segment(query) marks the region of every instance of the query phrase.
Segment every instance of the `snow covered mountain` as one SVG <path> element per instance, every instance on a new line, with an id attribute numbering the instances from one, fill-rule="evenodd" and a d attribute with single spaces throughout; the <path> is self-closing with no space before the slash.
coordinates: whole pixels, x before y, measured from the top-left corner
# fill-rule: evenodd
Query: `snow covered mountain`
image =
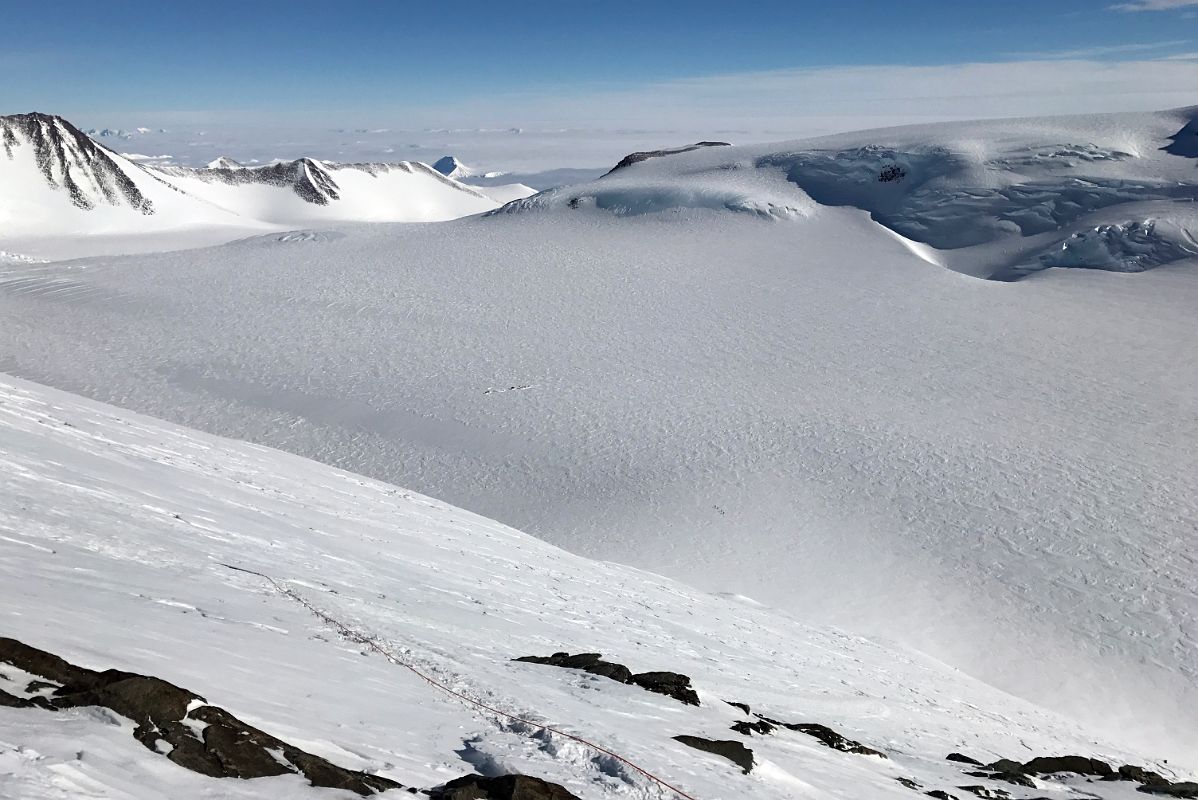
<path id="1" fill-rule="evenodd" d="M 207 164 L 205 168 L 215 170 L 219 169 L 230 170 L 244 169 L 243 165 L 233 159 L 226 156 L 220 156 Z"/>
<path id="2" fill-rule="evenodd" d="M 451 155 L 447 155 L 437 160 L 432 166 L 434 169 L 447 177 L 458 179 L 474 176 L 476 172 L 462 163 L 455 157 Z"/>
<path id="3" fill-rule="evenodd" d="M 512 181 L 505 173 L 497 172 L 482 173 L 463 164 L 455 157 L 447 155 L 437 160 L 432 168 L 449 178 L 468 183 L 473 188 L 502 204 L 534 195 L 536 190 L 522 183 Z"/>
<path id="4" fill-rule="evenodd" d="M 222 157 L 205 170 L 153 165 L 148 158 L 141 163 L 106 149 L 61 117 L 35 113 L 0 117 L 4 154 L 0 161 L 0 240 L 11 251 L 53 256 L 98 251 L 96 237 L 120 237 L 109 249 L 154 249 L 220 242 L 267 230 L 301 226 L 320 221 L 420 221 L 443 220 L 490 210 L 509 200 L 531 194 L 532 189 L 504 187 L 495 196 L 451 180 L 418 161 L 389 164 L 332 164 L 308 158 L 249 169 Z M 162 237 L 138 243 L 139 235 L 187 233 L 168 245 Z"/>
<path id="5" fill-rule="evenodd" d="M 83 132 L 91 138 L 97 138 L 120 139 L 128 141 L 148 134 L 155 133 L 153 129 L 145 127 L 138 127 L 132 130 L 126 130 L 118 128 L 90 128 Z M 165 129 L 158 129 L 157 133 L 166 133 Z"/>
<path id="6" fill-rule="evenodd" d="M 12 237 L 49 237 L 76 233 L 103 234 L 131 231 L 150 231 L 194 225 L 228 225 L 253 226 L 252 221 L 239 220 L 233 214 L 183 194 L 133 162 L 101 146 L 62 118 L 36 113 L 0 117 L 0 137 L 4 150 L 0 163 L 0 240 Z"/>
<path id="7" fill-rule="evenodd" d="M 710 148 L 711 142 L 672 150 L 633 154 L 599 182 L 555 190 L 506 206 L 505 213 L 552 208 L 596 208 L 623 215 L 695 208 L 727 210 L 781 220 L 809 217 L 817 206 L 845 206 L 860 209 L 927 260 L 971 275 L 1009 280 L 1049 267 L 1081 267 L 1136 272 L 1198 255 L 1193 231 L 1198 230 L 1198 176 L 1194 162 L 1198 107 L 1153 114 L 1135 114 L 904 127 L 768 146 Z"/>
<path id="8" fill-rule="evenodd" d="M 27 800 L 88 796 L 116 798 L 347 798 L 379 791 L 399 797 L 463 779 L 497 791 L 440 794 L 445 798 L 514 797 L 486 779 L 517 772 L 556 784 L 562 793 L 518 795 L 527 798 L 825 798 L 989 797 L 1136 798 L 1140 787 L 1177 783 L 1186 775 L 1129 753 L 1116 741 L 1097 740 L 1074 724 L 911 652 L 828 629 L 810 627 L 740 597 L 707 595 L 641 571 L 575 557 L 512 529 L 411 492 L 263 448 L 205 435 L 0 375 L 0 600 L 6 613 L 0 646 L 0 795 Z M 536 658 L 559 650 L 600 652 L 612 660 Z M 627 678 L 615 660 L 647 672 Z"/>
<path id="9" fill-rule="evenodd" d="M 149 167 L 164 180 L 186 192 L 246 217 L 283 225 L 301 225 L 330 220 L 353 221 L 432 221 L 449 219 L 494 209 L 499 203 L 482 192 L 448 178 L 420 162 L 364 164 L 337 164 L 305 158 L 294 161 L 249 168 L 229 165 L 205 169 L 165 166 Z"/>

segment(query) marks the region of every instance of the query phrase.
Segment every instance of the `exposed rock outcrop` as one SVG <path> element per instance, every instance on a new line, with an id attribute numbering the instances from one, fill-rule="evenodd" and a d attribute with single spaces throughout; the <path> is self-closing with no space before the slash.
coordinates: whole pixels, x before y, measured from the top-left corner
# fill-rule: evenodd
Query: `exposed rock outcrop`
<path id="1" fill-rule="evenodd" d="M 1005 782 L 1020 786 L 1034 787 L 1038 784 L 1029 776 L 1048 776 L 1067 773 L 1109 781 L 1126 781 L 1140 783 L 1139 791 L 1175 796 L 1186 797 L 1187 783 L 1174 784 L 1158 773 L 1139 766 L 1123 765 L 1116 769 L 1106 762 L 1092 757 L 1076 755 L 1037 757 L 1023 763 L 1010 759 L 1000 759 L 984 766 L 976 760 L 958 753 L 951 753 L 947 760 L 978 767 L 965 773 L 970 776 Z"/>
<path id="2" fill-rule="evenodd" d="M 606 677 L 621 683 L 636 685 L 646 690 L 671 697 L 689 705 L 700 705 L 699 697 L 691 687 L 689 677 L 679 673 L 659 671 L 634 674 L 625 665 L 603 661 L 600 653 L 583 653 L 572 655 L 566 652 L 559 652 L 547 657 L 529 656 L 512 659 L 518 662 L 539 664 L 581 670 Z"/>
<path id="3" fill-rule="evenodd" d="M 1138 791 L 1149 794 L 1192 800 L 1198 797 L 1198 783 L 1192 782 L 1180 782 L 1166 785 L 1143 785 L 1138 787 Z"/>
<path id="4" fill-rule="evenodd" d="M 754 734 L 765 735 L 772 733 L 775 729 L 774 725 L 764 720 L 758 720 L 754 722 L 744 721 L 736 722 L 730 729 L 748 737 Z"/>
<path id="5" fill-rule="evenodd" d="M 1113 775 L 1114 771 L 1109 764 L 1098 759 L 1072 755 L 1051 757 L 1037 757 L 1021 765 L 1016 764 L 1020 771 L 1031 774 L 1046 774 L 1068 772 L 1077 774 L 1103 777 Z M 1003 760 L 995 763 L 1009 765 L 1013 763 L 1007 760 Z"/>
<path id="6" fill-rule="evenodd" d="M 730 146 L 728 142 L 708 141 L 704 141 L 680 147 L 649 151 L 634 152 L 626 156 L 604 176 L 608 175 L 637 163 L 653 158 L 684 153 L 708 147 Z"/>
<path id="7" fill-rule="evenodd" d="M 522 775 L 508 775 L 490 778 L 476 775 L 469 775 L 451 781 L 442 786 L 433 789 L 428 793 L 433 800 L 580 800 L 561 785 L 550 783 L 538 778 Z"/>
<path id="8" fill-rule="evenodd" d="M 1122 765 L 1114 775 L 1105 776 L 1103 780 L 1120 780 L 1133 781 L 1150 786 L 1170 786 L 1171 782 L 1158 773 L 1141 767 L 1130 765 Z"/>
<path id="9" fill-rule="evenodd" d="M 963 754 L 954 752 L 946 756 L 946 760 L 976 766 L 984 766 L 981 761 L 972 758 Z"/>
<path id="10" fill-rule="evenodd" d="M 730 705 L 756 717 L 756 722 L 740 721 L 731 726 L 732 730 L 746 736 L 772 734 L 776 728 L 782 728 L 806 734 L 819 740 L 823 745 L 841 752 L 889 758 L 883 753 L 842 735 L 827 726 L 817 723 L 786 723 L 759 713 L 753 713 L 747 704 L 725 701 Z M 970 761 L 980 766 L 980 762 Z"/>
<path id="11" fill-rule="evenodd" d="M 372 774 L 339 767 L 247 724 L 224 709 L 208 704 L 202 697 L 158 678 L 116 670 L 95 671 L 71 664 L 55 655 L 9 638 L 0 638 L 0 661 L 46 679 L 29 683 L 23 696 L 0 690 L 0 705 L 53 711 L 86 706 L 104 707 L 135 722 L 134 738 L 152 751 L 187 769 L 213 777 L 249 779 L 293 773 L 302 774 L 314 786 L 343 789 L 365 796 L 404 787 L 395 781 Z"/>
<path id="12" fill-rule="evenodd" d="M 781 725 L 789 729 L 805 733 L 816 738 L 824 745 L 838 751 L 849 753 L 887 758 L 884 753 L 847 738 L 824 725 L 815 723 L 800 723 L 796 724 L 778 723 L 773 720 L 766 720 L 772 723 Z"/>
<path id="13" fill-rule="evenodd" d="M 985 800 L 1005 800 L 1011 797 L 1010 793 L 1001 789 L 991 788 L 980 785 L 963 785 L 956 788 L 969 792 Z"/>
<path id="14" fill-rule="evenodd" d="M 1198 158 L 1198 118 L 1192 120 L 1175 134 L 1169 137 L 1170 144 L 1160 149 L 1170 154 L 1190 158 Z"/>
<path id="15" fill-rule="evenodd" d="M 744 774 L 748 774 L 754 766 L 754 759 L 753 752 L 742 744 L 734 740 L 713 740 L 695 736 L 681 735 L 673 738 L 683 744 L 693 748 L 720 756 L 732 762 L 741 768 Z"/>

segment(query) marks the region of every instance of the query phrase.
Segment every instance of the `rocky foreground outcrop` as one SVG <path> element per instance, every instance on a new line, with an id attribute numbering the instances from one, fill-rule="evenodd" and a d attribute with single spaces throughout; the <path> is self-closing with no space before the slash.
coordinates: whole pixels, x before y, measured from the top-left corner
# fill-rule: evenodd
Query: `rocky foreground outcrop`
<path id="1" fill-rule="evenodd" d="M 314 786 L 347 790 L 365 796 L 398 789 L 429 795 L 437 800 L 580 800 L 562 787 L 531 776 L 507 775 L 492 777 L 469 775 L 424 792 L 378 775 L 340 767 L 243 722 L 227 710 L 208 703 L 203 697 L 158 678 L 113 669 L 97 671 L 74 665 L 55 655 L 10 638 L 0 638 L 0 662 L 39 677 L 22 686 L 5 683 L 0 690 L 0 706 L 57 711 L 82 707 L 104 707 L 136 724 L 132 735 L 149 750 L 189 770 L 212 777 L 247 779 L 300 773 Z"/>
<path id="2" fill-rule="evenodd" d="M 720 756 L 732 762 L 741 768 L 744 774 L 748 774 L 752 769 L 755 762 L 753 752 L 738 741 L 730 740 L 715 740 L 689 735 L 680 735 L 673 737 L 676 741 L 695 749 Z"/>
<path id="3" fill-rule="evenodd" d="M 1198 783 L 1186 782 L 1173 783 L 1157 772 L 1136 765 L 1123 765 L 1116 768 L 1098 758 L 1076 755 L 1050 756 L 1036 757 L 1024 763 L 1009 759 L 1000 759 L 989 764 L 959 753 L 949 753 L 946 760 L 978 768 L 967 771 L 967 775 L 1033 788 L 1037 785 L 1034 778 L 1065 774 L 1071 774 L 1104 781 L 1125 781 L 1139 783 L 1137 790 L 1143 793 L 1182 798 L 1198 798 Z"/>
<path id="4" fill-rule="evenodd" d="M 728 704 L 741 710 L 747 715 L 755 717 L 755 721 L 743 721 L 735 723 L 731 729 L 746 736 L 772 734 L 775 729 L 780 728 L 803 733 L 817 739 L 825 746 L 838 751 L 860 755 L 876 756 L 884 759 L 888 757 L 882 752 L 846 737 L 825 725 L 818 723 L 803 722 L 797 723 L 783 722 L 753 711 L 747 704 L 727 700 Z"/>
<path id="5" fill-rule="evenodd" d="M 190 770 L 213 777 L 246 779 L 300 773 L 314 786 L 344 789 L 366 796 L 406 786 L 387 778 L 341 767 L 246 724 L 223 708 L 208 704 L 203 697 L 158 678 L 113 669 L 96 671 L 76 666 L 57 656 L 9 638 L 0 638 L 0 660 L 45 680 L 31 682 L 20 695 L 0 690 L 0 705 L 56 711 L 87 706 L 104 707 L 135 722 L 134 737 L 147 748 Z"/>
<path id="6" fill-rule="evenodd" d="M 580 800 L 577 797 L 559 785 L 550 783 L 534 777 L 521 775 L 507 775 L 489 778 L 475 775 L 468 775 L 454 780 L 429 792 L 431 800 Z"/>
<path id="7" fill-rule="evenodd" d="M 628 667 L 618 663 L 603 661 L 600 653 L 583 653 L 572 655 L 566 652 L 559 652 L 547 657 L 527 656 L 514 659 L 513 661 L 554 666 L 563 668 L 578 669 L 626 684 L 636 685 L 646 690 L 671 697 L 689 705 L 700 706 L 699 696 L 691 687 L 691 679 L 687 676 L 676 672 L 658 671 L 633 674 Z"/>

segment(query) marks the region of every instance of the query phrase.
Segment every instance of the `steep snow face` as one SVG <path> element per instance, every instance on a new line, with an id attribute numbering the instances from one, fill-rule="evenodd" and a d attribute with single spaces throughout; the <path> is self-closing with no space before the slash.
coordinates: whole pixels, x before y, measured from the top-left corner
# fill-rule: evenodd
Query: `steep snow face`
<path id="1" fill-rule="evenodd" d="M 979 760 L 1070 753 L 1147 766 L 1176 779 L 1185 777 L 1024 701 L 1013 698 L 916 653 L 835 630 L 807 626 L 740 597 L 709 595 L 645 572 L 573 556 L 507 527 L 408 491 L 253 445 L 208 436 L 0 375 L 0 606 L 6 611 L 3 633 L 86 666 L 148 673 L 195 692 L 266 731 L 348 768 L 368 770 L 421 789 L 466 773 L 523 772 L 562 784 L 582 799 L 662 800 L 673 795 L 605 752 L 534 726 L 549 725 L 623 757 L 696 798 L 910 798 L 912 788 L 961 794 L 963 784 L 1010 791 L 994 797 L 1075 796 L 1121 800 L 1138 797 L 1133 784 L 1036 779 L 1026 788 L 973 777 L 943 756 L 961 750 Z M 98 711 L 0 708 L 0 796 L 34 800 L 86 795 L 131 798 L 351 798 L 349 793 L 311 788 L 293 776 L 243 780 L 206 778 L 179 767 L 132 740 L 129 721 Z M 599 652 L 636 670 L 675 670 L 690 677 L 701 703 L 697 707 L 584 672 L 511 661 L 558 650 Z M 797 731 L 737 732 L 731 726 L 756 720 L 725 700 L 740 702 L 774 719 L 821 723 L 888 756 L 840 753 Z M 454 691 L 534 724 L 520 723 L 464 704 L 310 614 L 299 599 Z M 674 740 L 679 734 L 739 742 L 753 752 L 752 772 Z M 0 663 L 0 688 L 19 694 L 31 677 Z M 227 565 L 268 573 L 292 596 Z"/>
<path id="2" fill-rule="evenodd" d="M 934 248 L 936 262 L 978 277 L 1006 277 L 1027 272 L 1026 265 L 1061 266 L 1049 255 L 1074 235 L 1102 225 L 1118 225 L 1147 213 L 1183 229 L 1198 229 L 1198 178 L 1193 163 L 1197 108 L 1150 115 L 1129 115 L 937 125 L 868 132 L 772 146 L 702 148 L 698 146 L 631 156 L 599 182 L 553 191 L 507 207 L 503 211 L 600 208 L 626 215 L 689 208 L 715 208 L 781 219 L 802 217 L 805 200 L 828 206 L 851 206 L 868 212 L 875 221 L 908 240 Z M 1106 258 L 1089 265 L 1084 259 L 1068 265 L 1115 269 L 1128 262 Z M 1128 268 L 1134 272 L 1151 260 L 1140 260 Z"/>

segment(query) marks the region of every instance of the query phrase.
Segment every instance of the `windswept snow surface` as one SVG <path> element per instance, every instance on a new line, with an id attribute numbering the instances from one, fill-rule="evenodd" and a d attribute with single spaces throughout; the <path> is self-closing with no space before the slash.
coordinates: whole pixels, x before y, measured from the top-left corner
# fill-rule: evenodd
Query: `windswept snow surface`
<path id="1" fill-rule="evenodd" d="M 931 126 L 763 148 L 722 147 L 649 159 L 590 184 L 506 206 L 507 213 L 434 225 L 313 225 L 199 251 L 46 264 L 0 263 L 0 370 L 197 428 L 266 444 L 437 496 L 581 554 L 661 572 L 708 590 L 746 595 L 809 620 L 900 640 L 993 685 L 1186 765 L 1198 750 L 1198 540 L 1198 373 L 1192 314 L 1198 302 L 1192 193 L 1198 173 L 1193 157 L 1167 151 L 1193 110 L 1160 114 Z M 1049 268 L 1012 283 L 972 279 L 1070 250 L 1117 261 L 1146 254 L 1160 265 L 1144 273 Z M 902 167 L 902 181 L 878 181 L 886 166 Z M 959 230 L 978 242 L 941 240 Z M 832 173 L 841 195 L 825 193 Z"/>
<path id="2" fill-rule="evenodd" d="M 673 798 L 625 765 L 574 741 L 478 712 L 338 633 L 257 577 L 223 567 L 228 564 L 265 572 L 323 611 L 455 690 L 505 711 L 582 736 L 704 800 L 911 797 L 900 776 L 931 790 L 983 783 L 942 758 L 961 749 L 987 762 L 1000 755 L 1069 752 L 1143 764 L 1117 739 L 1096 740 L 1076 725 L 919 655 L 831 629 L 814 628 L 737 598 L 708 595 L 645 572 L 573 556 L 517 531 L 417 494 L 265 448 L 205 435 L 0 375 L 0 632 L 86 665 L 152 674 L 198 693 L 268 732 L 350 768 L 375 771 L 413 787 L 428 788 L 465 773 L 521 771 L 561 783 L 582 798 Z M 129 721 L 106 712 L 0 708 L 0 795 L 27 800 L 88 796 L 123 798 L 355 797 L 345 792 L 309 788 L 293 776 L 245 781 L 199 777 L 134 742 Z M 703 703 L 698 708 L 586 673 L 512 662 L 513 656 L 593 649 L 641 669 L 676 669 L 691 676 Z M 735 699 L 777 718 L 821 722 L 888 753 L 888 759 L 837 752 L 796 731 L 744 738 L 728 729 L 746 716 L 722 700 Z M 729 763 L 672 741 L 679 733 L 742 741 L 754 750 L 756 767 L 747 777 Z M 1042 781 L 1056 797 L 1139 797 L 1127 783 L 1084 784 L 1073 789 Z M 0 686 L 29 679 L 0 665 Z M 1017 799 L 1046 791 L 1006 786 Z"/>

